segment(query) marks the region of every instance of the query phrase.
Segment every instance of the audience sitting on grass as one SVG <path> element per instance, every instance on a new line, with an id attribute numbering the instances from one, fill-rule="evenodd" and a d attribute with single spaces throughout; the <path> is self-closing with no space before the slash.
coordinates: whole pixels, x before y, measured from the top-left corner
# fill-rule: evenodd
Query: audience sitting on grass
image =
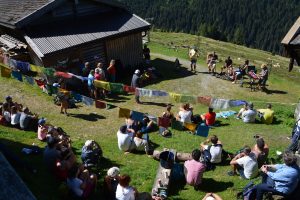
<path id="1" fill-rule="evenodd" d="M 171 119 L 169 120 L 173 120 L 175 118 L 173 112 L 171 112 L 172 105 L 170 104 L 168 104 L 166 108 L 166 111 L 163 112 L 162 117 L 165 117 Z"/>
<path id="2" fill-rule="evenodd" d="M 222 162 L 222 153 L 223 149 L 222 148 L 222 144 L 221 142 L 216 135 L 214 135 L 212 136 L 204 142 L 200 144 L 201 149 L 204 155 L 206 155 L 210 158 L 210 162 L 214 164 L 217 164 Z M 211 141 L 211 145 L 207 145 L 210 143 Z"/>
<path id="3" fill-rule="evenodd" d="M 96 187 L 97 180 L 97 176 L 94 174 L 92 174 L 82 166 L 78 167 L 75 163 L 70 169 L 68 172 L 67 185 L 68 187 L 72 192 L 75 197 L 80 198 L 87 199 L 94 191 Z"/>
<path id="4" fill-rule="evenodd" d="M 103 155 L 103 154 L 102 150 L 100 146 L 96 141 L 92 140 L 87 140 L 82 148 L 81 154 L 81 158 L 83 163 L 86 168 L 95 166 L 98 167 L 99 162 Z"/>
<path id="5" fill-rule="evenodd" d="M 256 191 L 256 200 L 262 200 L 265 193 L 270 192 L 275 195 L 280 195 L 285 197 L 295 191 L 298 185 L 299 181 L 299 172 L 300 170 L 296 163 L 297 159 L 292 152 L 285 152 L 283 155 L 283 160 L 284 164 L 268 165 L 264 165 L 260 168 L 263 173 L 262 178 L 262 183 L 255 186 L 254 190 Z"/>
<path id="6" fill-rule="evenodd" d="M 271 104 L 267 104 L 267 108 L 265 109 L 258 109 L 257 112 L 258 110 L 258 115 L 261 120 L 262 123 L 267 124 L 272 124 L 274 116 L 274 111 L 272 110 L 272 106 Z"/>
<path id="7" fill-rule="evenodd" d="M 182 104 L 180 107 L 179 111 L 176 117 L 177 120 L 183 123 L 191 123 L 192 112 L 189 106 L 187 105 L 189 104 Z"/>
<path id="8" fill-rule="evenodd" d="M 208 112 L 206 114 L 202 115 L 201 116 L 202 120 L 206 122 L 204 123 L 208 126 L 213 126 L 215 124 L 216 114 L 217 113 L 213 112 L 213 108 L 209 107 Z"/>
<path id="9" fill-rule="evenodd" d="M 269 152 L 269 148 L 267 144 L 265 142 L 263 138 L 257 135 L 255 135 L 256 141 L 256 143 L 252 149 L 252 151 L 255 155 L 257 160 L 258 165 L 258 169 L 259 168 L 264 164 L 266 163 L 268 156 Z"/>
<path id="10" fill-rule="evenodd" d="M 21 114 L 18 110 L 16 106 L 12 106 L 11 109 L 11 125 L 16 128 L 20 128 L 20 118 Z"/>
<path id="11" fill-rule="evenodd" d="M 104 189 L 105 199 L 110 200 L 115 200 L 116 198 L 116 193 L 117 187 L 119 183 L 119 179 L 120 169 L 117 167 L 112 167 L 107 171 L 107 175 L 104 179 Z"/>
<path id="12" fill-rule="evenodd" d="M 240 176 L 245 179 L 250 179 L 256 177 L 258 173 L 258 166 L 256 158 L 254 153 L 251 152 L 251 148 L 249 146 L 245 146 L 242 152 L 237 155 L 231 160 L 230 165 L 231 165 L 233 170 L 228 172 L 228 175 L 231 176 L 237 175 L 237 171 L 238 171 Z"/>
<path id="13" fill-rule="evenodd" d="M 248 109 L 248 103 L 246 102 L 237 114 L 236 117 L 236 119 L 241 119 L 242 117 L 242 113 Z"/>
<path id="14" fill-rule="evenodd" d="M 300 141 L 299 143 L 300 137 L 300 120 L 298 120 L 295 124 L 292 130 L 291 143 L 286 150 L 291 151 L 295 153 L 296 151 L 300 152 Z"/>
<path id="15" fill-rule="evenodd" d="M 202 200 L 222 200 L 222 199 L 218 194 L 212 193 L 207 193 Z"/>
<path id="16" fill-rule="evenodd" d="M 244 123 L 255 123 L 257 113 L 255 109 L 254 108 L 253 102 L 252 104 L 251 101 L 248 105 L 246 110 L 244 111 L 243 111 L 242 115 L 242 119 Z"/>
<path id="17" fill-rule="evenodd" d="M 36 114 L 32 114 L 27 107 L 24 107 L 21 113 L 20 118 L 20 128 L 23 130 L 32 130 L 37 131 L 37 127 L 38 117 Z"/>
<path id="18" fill-rule="evenodd" d="M 185 161 L 184 166 L 184 172 L 187 184 L 188 184 L 195 187 L 194 188 L 195 190 L 199 190 L 200 188 L 201 187 L 203 174 L 205 170 L 205 166 L 204 164 L 200 162 L 201 152 L 199 149 L 195 149 L 192 153 L 192 160 Z"/>
<path id="19" fill-rule="evenodd" d="M 43 118 L 41 118 L 38 122 L 38 127 L 37 136 L 39 140 L 44 141 L 45 141 L 48 133 L 48 128 L 49 128 L 46 124 L 46 120 Z"/>
<path id="20" fill-rule="evenodd" d="M 76 161 L 76 158 L 71 148 L 69 148 L 63 145 L 60 140 L 54 137 L 50 136 L 47 139 L 47 146 L 45 147 L 44 154 L 44 161 L 49 171 L 56 173 L 58 169 L 58 167 L 61 167 L 67 170 L 71 168 Z"/>
<path id="21" fill-rule="evenodd" d="M 11 116 L 8 103 L 4 103 L 2 106 L 2 116 L 3 116 L 5 120 L 5 124 L 9 125 L 11 121 Z"/>
<path id="22" fill-rule="evenodd" d="M 134 142 L 133 142 L 135 134 L 135 131 L 133 129 L 129 128 L 128 129 L 126 125 L 122 125 L 124 126 L 121 126 L 117 133 L 118 142 L 118 146 L 120 150 L 126 152 L 124 153 L 128 153 L 134 150 L 135 148 Z"/>
<path id="23" fill-rule="evenodd" d="M 117 200 L 135 200 L 138 195 L 138 193 L 137 189 L 129 185 L 129 184 L 131 181 L 131 179 L 129 175 L 124 174 L 119 177 L 119 184 L 117 186 L 116 192 L 116 196 L 115 196 Z"/>
<path id="24" fill-rule="evenodd" d="M 23 106 L 22 104 L 18 104 L 17 102 L 13 102 L 13 100 L 11 96 L 6 96 L 5 99 L 5 103 L 9 104 L 8 105 L 8 109 L 11 110 L 12 106 L 15 106 L 16 107 L 18 111 L 22 111 L 20 110 L 24 107 Z"/>
<path id="25" fill-rule="evenodd" d="M 134 139 L 135 150 L 138 151 L 145 151 L 146 154 L 150 154 L 149 151 L 149 145 L 148 140 L 147 138 L 143 138 L 143 133 L 141 131 L 137 131 L 137 133 L 135 135 L 133 141 Z"/>

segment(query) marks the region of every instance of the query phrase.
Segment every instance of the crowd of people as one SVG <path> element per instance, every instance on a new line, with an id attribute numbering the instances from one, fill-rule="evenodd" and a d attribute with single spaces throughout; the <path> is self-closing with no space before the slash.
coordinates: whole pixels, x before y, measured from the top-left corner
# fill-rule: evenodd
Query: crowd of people
<path id="1" fill-rule="evenodd" d="M 228 172 L 229 176 L 239 176 L 244 179 L 252 179 L 262 174 L 262 183 L 257 185 L 253 188 L 257 200 L 263 199 L 263 194 L 268 192 L 285 196 L 292 194 L 298 186 L 300 171 L 296 163 L 295 151 L 299 150 L 300 128 L 299 120 L 293 130 L 292 142 L 287 151 L 282 154 L 284 164 L 268 165 L 269 147 L 262 136 L 254 135 L 255 143 L 253 147 L 245 146 L 235 153 L 229 153 L 224 150 L 225 144 L 218 139 L 217 135 L 213 135 L 199 145 L 199 148 L 193 150 L 191 154 L 192 159 L 184 162 L 183 172 L 187 184 L 193 186 L 196 191 L 201 190 L 204 183 L 203 176 L 206 171 L 213 169 L 229 158 L 232 170 Z M 101 147 L 93 140 L 87 140 L 82 148 L 81 163 L 77 161 L 76 156 L 72 149 L 71 139 L 63 129 L 46 123 L 46 119 L 40 118 L 23 105 L 13 101 L 11 96 L 7 96 L 1 106 L 0 124 L 24 130 L 36 131 L 39 140 L 47 144 L 43 153 L 44 164 L 52 174 L 60 180 L 65 182 L 74 197 L 86 199 L 92 194 L 97 186 L 98 176 L 93 172 L 91 167 L 97 164 L 103 153 Z M 155 122 L 145 115 L 141 120 L 136 120 L 132 113 L 117 132 L 118 148 L 126 154 L 138 152 L 143 152 L 150 157 L 153 153 L 153 147 L 151 146 L 150 133 L 156 130 Z M 160 200 L 164 199 L 157 196 L 153 197 L 147 193 L 141 193 L 134 187 L 130 185 L 131 179 L 128 174 L 121 174 L 119 167 L 111 167 L 104 178 L 103 193 L 107 199 L 127 200 L 142 199 L 151 199 Z M 172 107 L 169 103 L 160 117 L 169 119 L 170 124 L 174 121 L 180 122 L 184 130 L 184 124 L 203 124 L 207 126 L 216 126 L 216 114 L 210 106 L 206 114 L 195 114 L 189 102 L 181 105 L 177 114 L 171 111 Z M 82 75 L 87 78 L 87 84 L 90 97 L 97 99 L 101 96 L 105 97 L 109 93 L 104 89 L 95 88 L 94 80 L 116 82 L 116 61 L 112 59 L 106 71 L 100 61 L 93 69 L 87 61 L 82 70 Z M 270 103 L 266 109 L 255 110 L 253 103 L 247 103 L 238 113 L 236 117 L 246 123 L 254 123 L 258 120 L 265 124 L 272 124 L 274 120 L 274 112 Z M 220 73 L 231 77 L 233 83 L 249 72 L 249 63 L 248 59 L 238 70 L 234 70 L 232 59 L 228 57 Z M 207 56 L 208 72 L 215 74 L 217 69 L 218 55 L 214 52 Z M 142 87 L 141 72 L 137 68 L 134 72 L 131 83 L 131 87 Z M 191 60 L 191 71 L 196 71 L 196 65 L 199 54 L 197 49 L 193 49 L 188 52 Z M 259 85 L 265 85 L 269 74 L 267 66 L 262 64 L 262 71 L 258 78 Z M 202 200 L 221 200 L 220 195 L 208 192 Z M 146 63 L 150 63 L 150 49 L 145 46 L 143 52 Z M 68 105 L 65 99 L 61 99 L 61 112 L 67 114 Z M 136 103 L 141 103 L 138 94 L 134 94 Z"/>

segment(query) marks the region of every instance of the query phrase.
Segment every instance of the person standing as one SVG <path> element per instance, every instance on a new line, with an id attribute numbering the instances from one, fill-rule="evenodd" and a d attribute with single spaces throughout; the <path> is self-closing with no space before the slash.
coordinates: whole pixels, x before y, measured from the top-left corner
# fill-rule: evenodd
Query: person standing
<path id="1" fill-rule="evenodd" d="M 141 86 L 140 70 L 137 69 L 133 75 L 131 83 L 131 87 L 138 88 L 142 87 Z M 141 104 L 139 97 L 139 94 L 137 93 L 135 93 L 135 99 L 136 103 Z"/>
<path id="2" fill-rule="evenodd" d="M 108 77 L 110 82 L 115 82 L 116 80 L 116 73 L 115 60 L 111 60 L 110 63 L 109 67 L 107 68 L 107 72 L 109 77 Z"/>
<path id="3" fill-rule="evenodd" d="M 143 50 L 143 54 L 146 64 L 150 64 L 150 50 L 145 43 Z"/>
<path id="4" fill-rule="evenodd" d="M 196 73 L 196 67 L 197 59 L 199 56 L 198 50 L 193 48 L 193 50 L 192 48 L 189 52 L 189 57 L 191 61 L 190 68 L 191 66 L 191 71 L 195 71 Z"/>

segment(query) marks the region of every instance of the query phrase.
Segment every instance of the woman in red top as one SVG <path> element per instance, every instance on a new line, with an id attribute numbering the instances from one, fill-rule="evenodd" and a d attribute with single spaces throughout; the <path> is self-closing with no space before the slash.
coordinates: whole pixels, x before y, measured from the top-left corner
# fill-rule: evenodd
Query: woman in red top
<path id="1" fill-rule="evenodd" d="M 207 126 L 211 126 L 215 124 L 216 114 L 217 113 L 213 112 L 213 108 L 209 108 L 208 114 L 207 112 L 205 115 L 201 115 L 202 120 L 205 120 Z"/>
<path id="2" fill-rule="evenodd" d="M 115 60 L 111 60 L 110 63 L 109 68 L 108 66 L 107 70 L 109 77 L 109 81 L 111 82 L 115 82 L 116 78 L 116 71 L 115 64 Z"/>

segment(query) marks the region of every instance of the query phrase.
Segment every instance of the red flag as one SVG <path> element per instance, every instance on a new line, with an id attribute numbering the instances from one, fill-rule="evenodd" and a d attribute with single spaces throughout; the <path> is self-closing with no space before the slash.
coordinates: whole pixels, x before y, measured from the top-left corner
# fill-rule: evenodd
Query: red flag
<path id="1" fill-rule="evenodd" d="M 96 100 L 95 103 L 96 108 L 98 108 L 102 109 L 106 108 L 106 103 L 98 100 Z"/>
<path id="2" fill-rule="evenodd" d="M 124 85 L 123 88 L 124 91 L 130 93 L 135 93 L 135 88 L 127 85 Z"/>
<path id="3" fill-rule="evenodd" d="M 68 73 L 64 72 L 61 72 L 57 71 L 56 73 L 55 71 L 55 76 L 58 76 L 64 78 L 68 78 L 66 79 L 72 78 L 72 75 Z"/>

